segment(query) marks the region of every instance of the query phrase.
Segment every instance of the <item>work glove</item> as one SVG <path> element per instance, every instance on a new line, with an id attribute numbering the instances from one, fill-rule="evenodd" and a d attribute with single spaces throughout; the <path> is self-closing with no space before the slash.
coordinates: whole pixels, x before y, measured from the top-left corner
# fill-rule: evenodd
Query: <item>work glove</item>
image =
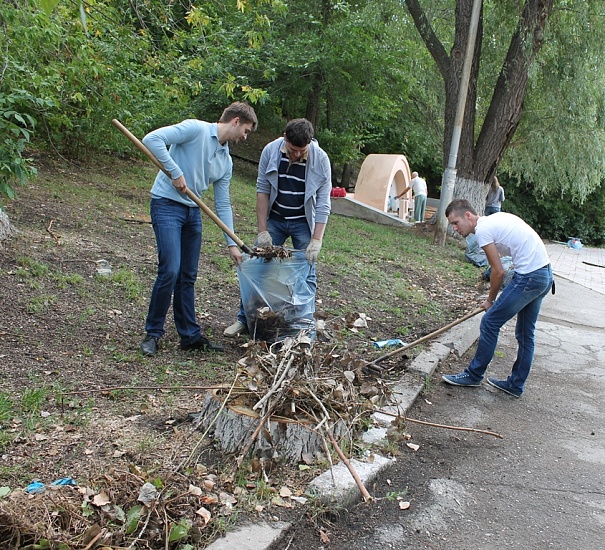
<path id="1" fill-rule="evenodd" d="M 272 239 L 268 231 L 262 231 L 257 235 L 256 242 L 256 246 L 260 248 L 267 248 L 273 246 Z"/>
<path id="2" fill-rule="evenodd" d="M 309 244 L 306 250 L 306 258 L 310 264 L 316 263 L 322 245 L 322 241 L 317 239 L 312 239 Z"/>

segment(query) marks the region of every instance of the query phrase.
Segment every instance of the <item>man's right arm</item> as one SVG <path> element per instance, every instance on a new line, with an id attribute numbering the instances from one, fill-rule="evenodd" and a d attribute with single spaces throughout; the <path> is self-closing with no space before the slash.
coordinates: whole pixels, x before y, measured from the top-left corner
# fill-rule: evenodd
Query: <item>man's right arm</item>
<path id="1" fill-rule="evenodd" d="M 490 288 L 488 297 L 481 306 L 486 310 L 488 310 L 496 299 L 504 279 L 505 272 L 500 259 L 500 256 L 494 243 L 490 243 L 482 247 L 485 253 L 491 269 L 490 274 Z"/>
<path id="2" fill-rule="evenodd" d="M 267 221 L 269 213 L 269 195 L 261 192 L 257 192 L 256 206 L 257 222 L 258 233 L 260 233 L 267 230 Z"/>

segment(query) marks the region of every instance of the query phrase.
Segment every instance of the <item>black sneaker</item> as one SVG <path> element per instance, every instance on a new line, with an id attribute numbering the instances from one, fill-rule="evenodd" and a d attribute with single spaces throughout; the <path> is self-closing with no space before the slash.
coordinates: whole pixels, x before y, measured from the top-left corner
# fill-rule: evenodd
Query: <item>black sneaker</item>
<path id="1" fill-rule="evenodd" d="M 143 354 L 147 356 L 152 356 L 156 354 L 159 346 L 158 343 L 159 338 L 147 334 L 143 341 L 140 345 L 140 349 Z"/>
<path id="2" fill-rule="evenodd" d="M 186 351 L 194 350 L 211 351 L 220 352 L 224 352 L 224 347 L 220 344 L 211 342 L 206 338 L 204 336 L 200 336 L 200 338 L 194 342 L 190 344 L 180 344 L 180 349 Z"/>

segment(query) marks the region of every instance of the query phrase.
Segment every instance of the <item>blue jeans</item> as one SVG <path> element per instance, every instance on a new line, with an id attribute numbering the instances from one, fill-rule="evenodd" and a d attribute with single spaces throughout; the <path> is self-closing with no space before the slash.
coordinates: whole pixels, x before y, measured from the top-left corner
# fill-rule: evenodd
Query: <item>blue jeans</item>
<path id="1" fill-rule="evenodd" d="M 197 322 L 195 308 L 194 285 L 197 278 L 199 257 L 202 240 L 202 223 L 199 207 L 190 207 L 166 198 L 151 198 L 151 217 L 156 239 L 158 254 L 158 274 L 152 291 L 146 323 L 146 331 L 149 335 L 160 338 L 164 333 L 165 320 L 173 296 L 173 308 L 175 325 L 182 344 L 187 345 L 199 339 L 201 335 L 200 327 Z"/>
<path id="2" fill-rule="evenodd" d="M 496 347 L 500 329 L 509 320 L 517 315 L 515 334 L 518 344 L 518 353 L 508 380 L 511 387 L 514 391 L 523 392 L 525 382 L 529 374 L 534 354 L 534 338 L 535 328 L 542 301 L 551 288 L 553 280 L 551 265 L 549 265 L 525 275 L 514 272 L 512 280 L 504 289 L 499 297 L 485 314 L 481 320 L 478 346 L 474 357 L 465 372 L 478 382 L 482 379 L 487 368 L 493 357 Z"/>
<path id="3" fill-rule="evenodd" d="M 294 221 L 280 220 L 269 218 L 267 222 L 267 230 L 271 237 L 274 246 L 282 246 L 289 236 L 292 241 L 293 249 L 305 251 L 309 244 L 311 239 L 311 232 L 306 220 Z M 316 267 L 314 263 L 310 269 L 306 281 L 312 292 L 315 294 L 317 286 Z M 237 320 L 247 325 L 243 304 L 240 298 L 240 308 L 237 316 Z"/>
<path id="4" fill-rule="evenodd" d="M 501 211 L 501 208 L 497 206 L 486 206 L 485 209 L 485 216 L 489 216 L 490 215 Z"/>

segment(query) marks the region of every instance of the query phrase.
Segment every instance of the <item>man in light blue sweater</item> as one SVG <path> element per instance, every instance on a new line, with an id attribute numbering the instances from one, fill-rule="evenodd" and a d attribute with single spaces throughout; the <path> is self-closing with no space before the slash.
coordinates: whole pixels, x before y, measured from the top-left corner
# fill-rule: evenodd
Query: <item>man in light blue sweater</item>
<path id="1" fill-rule="evenodd" d="M 140 347 L 143 355 L 152 356 L 157 353 L 159 340 L 165 332 L 164 326 L 167 313 L 172 300 L 175 325 L 180 338 L 180 347 L 184 350 L 207 350 L 222 351 L 222 346 L 212 343 L 202 335 L 195 313 L 194 286 L 197 277 L 202 237 L 202 223 L 199 207 L 184 192 L 187 187 L 198 197 L 213 184 L 215 207 L 218 217 L 233 231 L 233 217 L 229 192 L 233 164 L 229 152 L 229 142 L 236 143 L 247 138 L 248 134 L 257 128 L 257 119 L 254 110 L 248 104 L 236 102 L 225 109 L 217 124 L 191 119 L 150 132 L 142 140 L 171 176 L 159 171 L 151 191 L 151 217 L 158 250 L 158 273 L 152 292 L 146 323 L 146 335 Z M 225 235 L 231 258 L 238 265 L 242 260 L 242 256 L 235 242 Z"/>

